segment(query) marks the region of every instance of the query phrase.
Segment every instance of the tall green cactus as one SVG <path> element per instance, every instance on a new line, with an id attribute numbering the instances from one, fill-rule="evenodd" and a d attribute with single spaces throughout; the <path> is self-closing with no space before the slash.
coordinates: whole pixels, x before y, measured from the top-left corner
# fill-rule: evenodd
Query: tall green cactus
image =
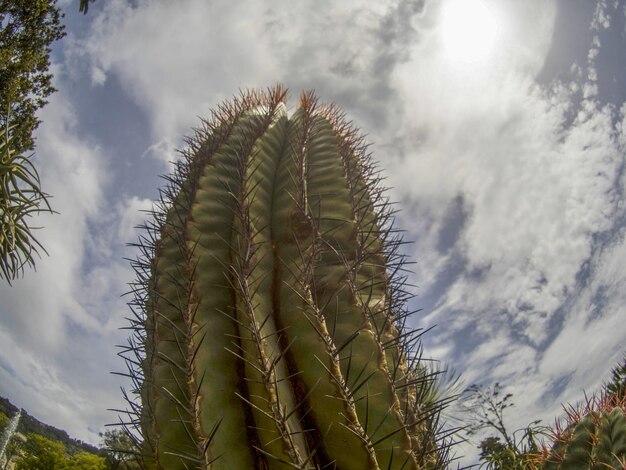
<path id="1" fill-rule="evenodd" d="M 128 358 L 139 401 L 131 407 L 132 422 L 141 434 L 141 456 L 145 468 L 172 470 L 190 468 L 231 469 L 404 469 L 443 468 L 448 457 L 437 420 L 442 403 L 433 398 L 436 379 L 418 359 L 420 332 L 404 328 L 407 312 L 399 237 L 392 224 L 392 212 L 382 192 L 379 176 L 359 135 L 334 106 L 320 106 L 312 93 L 302 93 L 299 108 L 289 117 L 285 108 L 286 91 L 278 86 L 266 92 L 250 92 L 220 107 L 195 135 L 164 192 L 162 204 L 140 245 L 144 254 L 134 263 L 138 275 L 133 305 L 136 315 Z"/>

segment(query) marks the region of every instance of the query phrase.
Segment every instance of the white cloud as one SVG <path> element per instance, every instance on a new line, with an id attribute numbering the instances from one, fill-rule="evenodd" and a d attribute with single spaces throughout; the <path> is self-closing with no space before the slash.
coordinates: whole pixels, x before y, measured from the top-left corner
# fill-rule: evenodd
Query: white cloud
<path id="1" fill-rule="evenodd" d="M 117 231 L 116 236 L 121 240 L 131 241 L 135 238 L 137 233 L 135 227 L 140 226 L 148 217 L 147 212 L 152 209 L 152 201 L 147 199 L 143 199 L 133 196 L 118 205 L 117 212 L 120 218 L 117 224 Z"/>
<path id="2" fill-rule="evenodd" d="M 196 0 L 175 3 L 164 1 L 139 2 L 135 9 L 123 0 L 111 0 L 94 22 L 93 28 L 85 42 L 72 49 L 70 61 L 78 56 L 92 64 L 92 74 L 99 84 L 105 75 L 116 74 L 127 93 L 147 112 L 155 142 L 180 142 L 180 136 L 189 133 L 189 128 L 198 124 L 196 116 L 204 116 L 219 102 L 246 88 L 263 88 L 282 82 L 297 94 L 303 89 L 317 88 L 325 100 L 337 99 L 364 111 L 361 116 L 366 119 L 377 112 L 379 121 L 386 117 L 381 107 L 392 98 L 387 79 L 397 62 L 406 60 L 412 40 L 420 34 L 423 3 L 419 0 L 404 0 L 400 2 L 377 2 L 366 7 L 359 1 L 325 4 L 323 9 L 317 1 L 293 3 L 286 0 L 269 4 L 254 1 L 230 2 L 207 2 Z"/>
<path id="3" fill-rule="evenodd" d="M 96 82 L 102 82 L 106 74 L 115 73 L 123 85 L 149 115 L 155 137 L 176 137 L 189 132 L 190 125 L 197 125 L 197 116 L 206 114 L 211 106 L 237 92 L 238 88 L 267 86 L 273 84 L 279 75 L 273 65 L 274 54 L 258 40 L 264 27 L 264 6 L 258 2 L 219 2 L 188 1 L 183 4 L 179 2 L 141 2 L 134 8 L 123 0 L 115 0 L 106 4 L 102 13 L 95 20 L 86 49 L 94 64 Z"/>
<path id="4" fill-rule="evenodd" d="M 594 54 L 587 60 L 588 80 L 581 83 L 555 83 L 548 87 L 535 83 L 553 31 L 544 19 L 544 29 L 527 27 L 540 18 L 554 18 L 554 4 L 534 3 L 514 18 L 524 26 L 517 31 L 522 34 L 500 45 L 508 63 L 471 74 L 450 74 L 435 45 L 424 44 L 414 51 L 413 60 L 398 68 L 394 78 L 406 104 L 398 156 L 390 167 L 403 169 L 390 175 L 398 197 L 415 205 L 403 220 L 417 240 L 414 258 L 419 260 L 416 277 L 422 294 L 438 297 L 436 308 L 420 322 L 440 325 L 427 340 L 454 365 L 464 364 L 466 382 L 507 383 L 520 406 L 509 412 L 513 430 L 539 417 L 546 423 L 559 412 L 560 403 L 582 398 L 582 390 L 594 391 L 620 354 L 623 343 L 623 295 L 615 285 L 623 285 L 623 276 L 611 267 L 619 264 L 624 248 L 623 237 L 615 235 L 609 248 L 600 249 L 607 236 L 623 223 L 623 139 L 614 106 L 599 104 L 594 72 Z M 446 210 L 460 199 L 465 215 L 457 243 L 445 254 L 437 250 L 442 232 L 446 227 Z M 460 273 L 449 279 L 445 293 L 438 291 L 449 267 L 456 264 Z M 522 50 L 513 47 L 517 44 L 534 44 Z M 589 47 L 601 47 L 598 39 Z"/>
<path id="5" fill-rule="evenodd" d="M 519 314 L 520 306 L 540 307 L 543 312 L 553 312 L 562 302 L 566 289 L 571 287 L 580 265 L 590 255 L 592 234 L 610 227 L 614 209 L 613 183 L 620 166 L 621 154 L 614 140 L 610 108 L 595 108 L 570 128 L 564 128 L 572 96 L 554 93 L 536 85 L 525 67 L 502 74 L 491 74 L 481 83 L 469 83 L 446 73 L 445 66 L 434 53 L 430 56 L 424 53 L 398 70 L 397 81 L 407 104 L 404 129 L 405 143 L 402 173 L 392 175 L 396 188 L 432 214 L 435 225 L 409 227 L 433 245 L 443 218 L 436 215 L 459 195 L 469 213 L 460 243 L 468 273 L 474 273 L 453 286 L 441 308 L 501 309 Z M 520 20 L 531 22 L 535 15 L 544 16 L 538 7 L 530 17 Z M 423 283 L 429 269 L 427 264 L 418 275 Z M 536 55 L 546 54 L 542 40 Z M 548 29 L 532 34 L 549 36 L 552 32 Z M 520 58 L 512 57 L 512 61 L 523 63 L 528 51 Z M 420 251 L 437 252 L 429 246 Z M 525 42 L 525 37 L 518 37 L 517 42 Z"/>

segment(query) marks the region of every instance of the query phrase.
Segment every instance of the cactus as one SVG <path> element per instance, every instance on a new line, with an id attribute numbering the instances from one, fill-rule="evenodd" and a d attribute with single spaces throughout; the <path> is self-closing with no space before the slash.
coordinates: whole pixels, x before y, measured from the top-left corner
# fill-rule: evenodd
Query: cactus
<path id="1" fill-rule="evenodd" d="M 137 273 L 130 344 L 125 353 L 136 389 L 129 395 L 130 434 L 137 439 L 144 468 L 173 470 L 187 468 L 234 469 L 404 469 L 443 468 L 449 456 L 439 421 L 443 401 L 436 398 L 437 378 L 420 359 L 420 331 L 405 328 L 407 293 L 398 231 L 393 228 L 392 212 L 362 138 L 334 105 L 319 105 L 312 92 L 301 94 L 299 108 L 289 117 L 285 107 L 286 90 L 279 86 L 264 92 L 248 92 L 221 106 L 189 142 L 162 196 L 162 201 L 139 244 L 142 255 L 133 263 Z"/>
<path id="2" fill-rule="evenodd" d="M 620 470 L 626 468 L 626 397 L 603 393 L 587 400 L 583 407 L 566 407 L 565 423 L 557 422 L 551 432 L 552 447 L 545 447 L 542 454 L 533 459 L 534 467 L 545 470 L 574 470 L 591 469 L 595 470 L 616 469 Z"/>

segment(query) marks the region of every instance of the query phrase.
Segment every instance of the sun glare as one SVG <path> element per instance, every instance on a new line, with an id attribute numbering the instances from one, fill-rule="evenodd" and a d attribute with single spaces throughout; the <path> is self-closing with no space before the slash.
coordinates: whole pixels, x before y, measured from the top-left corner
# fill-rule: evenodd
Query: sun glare
<path id="1" fill-rule="evenodd" d="M 492 54 L 496 44 L 499 27 L 496 15 L 490 3 L 483 0 L 444 0 L 442 7 L 442 38 L 445 55 L 451 61 L 462 64 L 476 64 L 486 61 Z"/>

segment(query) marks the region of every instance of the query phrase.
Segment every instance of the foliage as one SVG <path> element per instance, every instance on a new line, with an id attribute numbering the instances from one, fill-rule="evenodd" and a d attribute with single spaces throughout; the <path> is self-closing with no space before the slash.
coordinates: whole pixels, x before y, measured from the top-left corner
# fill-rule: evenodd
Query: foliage
<path id="1" fill-rule="evenodd" d="M 136 444 L 123 429 L 113 429 L 100 434 L 102 441 L 103 455 L 107 463 L 107 468 L 114 470 L 132 470 L 140 468 L 137 458 L 137 454 L 138 450 Z"/>
<path id="2" fill-rule="evenodd" d="M 65 447 L 61 442 L 54 441 L 37 434 L 32 433 L 28 434 L 26 443 L 22 444 L 17 454 L 20 454 L 15 461 L 15 470 L 108 470 L 105 458 L 83 451 L 72 455 L 68 455 Z"/>
<path id="3" fill-rule="evenodd" d="M 8 127 L 0 137 L 0 279 L 4 279 L 10 282 L 21 274 L 25 266 L 35 267 L 34 257 L 41 250 L 46 251 L 32 233 L 34 228 L 31 224 L 31 217 L 35 214 L 45 211 L 52 211 L 47 200 L 47 195 L 40 190 L 39 176 L 30 159 L 16 152 L 13 146 L 14 138 Z"/>
<path id="4" fill-rule="evenodd" d="M 612 369 L 611 374 L 611 379 L 605 386 L 608 394 L 615 394 L 621 396 L 626 396 L 626 354 L 621 362 Z"/>
<path id="5" fill-rule="evenodd" d="M 64 26 L 60 23 L 62 15 L 54 0 L 0 0 L 0 104 L 0 129 L 11 129 L 12 143 L 15 153 L 20 154 L 34 148 L 32 133 L 40 121 L 35 117 L 35 112 L 47 103 L 46 98 L 55 90 L 52 84 L 52 73 L 48 71 L 50 64 L 50 44 L 64 36 Z"/>
<path id="6" fill-rule="evenodd" d="M 495 470 L 525 470 L 529 468 L 527 458 L 524 453 L 520 451 L 517 447 L 512 447 L 501 442 L 499 437 L 495 437 L 491 436 L 484 439 L 480 442 L 479 447 L 481 450 L 480 459 L 483 463 L 482 467 Z"/>
<path id="7" fill-rule="evenodd" d="M 9 424 L 10 422 L 10 419 L 2 412 L 0 412 L 0 436 L 2 432 Z"/>
<path id="8" fill-rule="evenodd" d="M 492 470 L 522 470 L 531 468 L 530 457 L 538 452 L 538 446 L 534 437 L 543 430 L 538 425 L 539 421 L 534 421 L 524 428 L 518 429 L 512 433 L 508 431 L 504 421 L 504 413 L 506 409 L 513 406 L 511 393 L 503 394 L 502 387 L 498 382 L 492 387 L 485 387 L 477 385 L 473 385 L 466 389 L 462 407 L 467 417 L 466 433 L 470 436 L 475 435 L 480 431 L 487 429 L 492 431 L 496 431 L 497 435 L 484 438 L 479 444 L 482 467 Z"/>
<path id="9" fill-rule="evenodd" d="M 20 422 L 19 429 L 22 433 L 27 434 L 32 433 L 40 435 L 48 439 L 62 443 L 66 449 L 68 453 L 73 454 L 83 452 L 96 453 L 98 449 L 93 446 L 76 439 L 71 438 L 66 431 L 62 430 L 38 421 L 27 413 L 23 413 Z"/>
<path id="10" fill-rule="evenodd" d="M 66 459 L 64 463 L 57 468 L 60 470 L 106 470 L 108 469 L 105 458 L 86 452 L 81 452 Z"/>
<path id="11" fill-rule="evenodd" d="M 41 191 L 39 177 L 30 157 L 24 153 L 34 148 L 33 133 L 40 122 L 34 113 L 47 103 L 46 98 L 55 90 L 52 84 L 52 74 L 48 71 L 50 64 L 50 44 L 64 36 L 63 26 L 60 22 L 62 15 L 54 0 L 0 0 L 0 133 L 0 234 L 0 278 L 9 282 L 21 274 L 25 266 L 34 266 L 34 255 L 44 249 L 33 235 L 29 219 L 36 213 L 50 210 L 46 194 Z"/>
<path id="12" fill-rule="evenodd" d="M 65 447 L 61 443 L 50 440 L 42 436 L 35 434 L 29 434 L 26 442 L 23 447 L 23 454 L 16 459 L 15 470 L 54 470 L 61 467 L 66 462 Z"/>

